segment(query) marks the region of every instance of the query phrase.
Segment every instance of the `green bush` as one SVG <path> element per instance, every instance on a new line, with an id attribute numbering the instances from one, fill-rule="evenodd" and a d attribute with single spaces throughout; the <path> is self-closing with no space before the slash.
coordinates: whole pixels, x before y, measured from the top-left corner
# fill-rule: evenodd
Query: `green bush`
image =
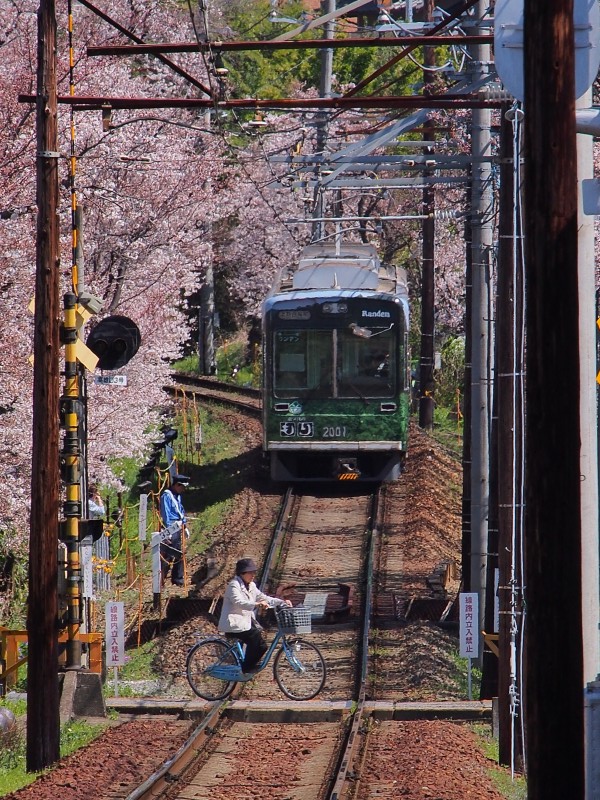
<path id="1" fill-rule="evenodd" d="M 441 355 L 441 369 L 436 374 L 435 403 L 439 406 L 456 411 L 460 405 L 464 389 L 465 351 L 465 342 L 464 337 L 449 337 L 442 346 Z"/>
<path id="2" fill-rule="evenodd" d="M 245 340 L 237 339 L 218 348 L 216 357 L 217 365 L 217 376 L 222 380 L 228 381 L 246 364 L 246 344 Z"/>

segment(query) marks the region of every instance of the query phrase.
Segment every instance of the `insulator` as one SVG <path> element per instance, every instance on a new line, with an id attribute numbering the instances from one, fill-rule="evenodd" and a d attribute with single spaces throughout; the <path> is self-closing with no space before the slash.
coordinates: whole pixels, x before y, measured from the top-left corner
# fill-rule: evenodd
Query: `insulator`
<path id="1" fill-rule="evenodd" d="M 435 210 L 433 215 L 435 220 L 444 221 L 451 221 L 455 220 L 461 216 L 463 212 L 447 209 L 442 210 Z"/>
<path id="2" fill-rule="evenodd" d="M 497 85 L 489 84 L 478 91 L 477 95 L 479 99 L 495 102 L 505 102 L 507 103 L 514 102 L 515 98 L 511 93 Z"/>

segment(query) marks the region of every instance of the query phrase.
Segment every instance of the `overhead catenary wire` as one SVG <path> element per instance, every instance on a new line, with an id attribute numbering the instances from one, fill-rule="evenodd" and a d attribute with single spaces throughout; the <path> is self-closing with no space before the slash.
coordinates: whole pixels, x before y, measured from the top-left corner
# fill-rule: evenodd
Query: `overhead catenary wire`
<path id="1" fill-rule="evenodd" d="M 246 177 L 252 184 L 268 207 L 269 207 L 277 220 L 286 226 L 286 221 L 278 217 L 278 210 L 264 193 L 261 188 L 273 186 L 274 180 L 269 180 L 259 183 L 246 167 L 254 158 L 240 159 L 238 163 L 244 172 Z M 269 161 L 269 155 L 266 151 L 264 144 L 265 131 L 261 131 L 257 139 L 263 155 L 263 162 L 268 163 L 272 179 L 278 179 Z M 206 37 L 210 42 L 210 35 L 206 4 L 202 1 L 200 8 L 202 14 Z M 227 135 L 218 113 L 216 113 L 214 125 L 226 141 Z M 232 107 L 232 119 L 247 136 L 248 131 L 244 129 L 244 125 L 239 119 Z M 336 136 L 333 131 L 329 131 L 330 140 L 347 138 L 347 132 L 343 132 Z M 332 121 L 345 112 L 343 108 L 335 112 L 330 113 L 329 117 Z M 379 119 L 372 127 L 376 129 L 381 127 L 382 123 Z M 296 233 L 288 229 L 288 233 L 297 241 Z M 197 30 L 194 24 L 194 28 L 199 44 L 201 40 Z M 214 58 L 210 45 L 208 49 L 209 55 Z M 206 42 L 202 39 L 202 43 L 206 50 Z M 275 131 L 266 133 L 276 134 L 281 132 Z M 188 0 L 188 4 L 191 13 L 191 7 Z M 219 109 L 223 108 L 219 104 Z M 231 144 L 226 142 L 229 147 Z"/>
<path id="2" fill-rule="evenodd" d="M 261 188 L 247 169 L 243 162 L 239 160 L 239 164 L 249 182 L 254 186 L 263 201 L 269 208 L 278 222 L 281 223 L 293 240 L 299 242 L 293 231 L 286 225 L 277 209 L 264 194 Z M 220 109 L 217 97 L 218 93 L 213 92 L 214 108 L 215 112 L 214 119 L 214 123 L 218 133 L 222 138 L 226 146 L 230 146 L 228 142 L 218 113 Z M 210 29 L 207 11 L 207 5 L 205 0 L 200 0 L 199 5 L 199 9 L 202 16 L 204 26 L 207 40 L 210 45 Z M 191 4 L 191 0 L 187 0 L 187 3 L 194 32 L 197 42 L 201 44 L 201 38 L 196 27 L 193 11 Z M 213 87 L 211 69 L 205 57 L 203 49 L 200 48 L 212 89 Z M 215 60 L 215 54 L 209 45 L 209 57 L 213 65 Z M 241 131 L 245 133 L 241 123 L 234 112 L 234 118 Z"/>

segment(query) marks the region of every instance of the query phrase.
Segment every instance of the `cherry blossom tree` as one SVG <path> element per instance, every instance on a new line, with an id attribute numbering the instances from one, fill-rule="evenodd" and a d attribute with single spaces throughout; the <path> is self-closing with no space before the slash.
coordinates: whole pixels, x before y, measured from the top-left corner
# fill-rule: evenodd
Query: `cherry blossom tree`
<path id="1" fill-rule="evenodd" d="M 138 354 L 118 372 L 127 376 L 127 387 L 96 384 L 92 373 L 87 375 L 90 476 L 105 483 L 117 482 L 110 465 L 121 456 L 142 456 L 168 402 L 162 388 L 169 380 L 170 366 L 191 334 L 186 301 L 203 283 L 209 264 L 222 287 L 220 301 L 236 308 L 237 325 L 256 315 L 277 271 L 297 260 L 301 247 L 311 239 L 311 225 L 294 222 L 312 214 L 315 198 L 293 184 L 297 177 L 288 163 L 272 162 L 275 155 L 315 152 L 318 141 L 315 113 L 268 112 L 256 127 L 251 115 L 228 112 L 226 119 L 218 106 L 197 110 L 75 110 L 59 105 L 61 168 L 61 276 L 63 293 L 72 286 L 71 188 L 83 215 L 83 262 L 78 276 L 86 289 L 104 300 L 103 311 L 87 323 L 85 335 L 107 314 L 128 315 L 139 327 L 142 339 Z M 5 449 L 0 474 L 7 490 L 0 501 L 0 529 L 5 548 L 12 551 L 25 543 L 31 466 L 32 316 L 28 309 L 34 288 L 36 211 L 35 118 L 32 103 L 18 103 L 18 94 L 34 95 L 36 82 L 36 0 L 9 0 L 0 5 L 0 179 L 3 189 L 0 199 L 0 288 L 4 312 L 0 318 L 0 417 Z M 86 49 L 89 44 L 126 43 L 125 37 L 83 5 L 73 2 L 73 37 L 68 36 L 65 2 L 58 3 L 59 23 L 58 71 L 60 95 L 135 97 L 194 97 L 234 92 L 215 73 L 213 60 L 199 52 L 169 56 L 178 69 L 152 56 L 88 58 Z M 231 28 L 227 3 L 211 3 L 208 16 L 172 0 L 103 0 L 100 10 L 144 41 L 192 41 L 204 33 L 240 39 L 253 33 Z M 450 328 L 459 324 L 465 251 L 455 221 L 439 225 L 440 320 Z M 351 239 L 374 242 L 386 257 L 419 268 L 419 223 L 359 224 L 345 234 Z M 342 201 L 345 214 L 383 216 L 395 213 L 421 213 L 419 193 L 375 192 L 372 199 L 346 193 Z M 362 138 L 371 125 L 383 125 L 385 119 L 353 112 L 330 115 L 327 144 L 332 149 Z M 297 96 L 313 97 L 318 90 L 295 79 L 285 87 Z M 439 206 L 457 207 L 457 197 L 440 193 Z M 69 45 L 73 47 L 73 69 L 69 70 Z M 237 20 L 245 4 L 237 2 Z"/>

